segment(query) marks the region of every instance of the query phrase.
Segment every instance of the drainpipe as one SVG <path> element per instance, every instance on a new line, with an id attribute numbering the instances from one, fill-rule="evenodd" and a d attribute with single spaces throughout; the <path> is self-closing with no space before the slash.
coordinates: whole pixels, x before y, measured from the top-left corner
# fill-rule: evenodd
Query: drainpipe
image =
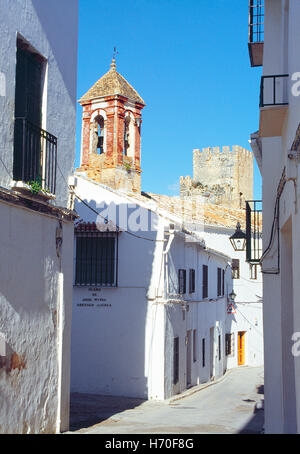
<path id="1" fill-rule="evenodd" d="M 172 243 L 175 236 L 175 230 L 170 228 L 169 231 L 169 237 L 168 242 L 166 248 L 163 252 L 163 256 L 165 257 L 165 269 L 168 270 L 168 253 L 170 249 Z M 168 290 L 169 286 L 169 279 L 168 272 L 166 272 L 166 287 Z M 166 292 L 167 293 L 166 291 L 164 296 L 166 300 L 167 298 Z"/>

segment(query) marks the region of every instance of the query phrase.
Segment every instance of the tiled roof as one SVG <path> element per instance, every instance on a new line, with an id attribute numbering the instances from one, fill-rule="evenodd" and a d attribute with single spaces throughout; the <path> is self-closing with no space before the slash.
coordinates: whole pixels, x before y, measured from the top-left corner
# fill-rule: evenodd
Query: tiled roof
<path id="1" fill-rule="evenodd" d="M 113 95 L 119 95 L 127 98 L 132 101 L 136 102 L 140 104 L 145 105 L 144 101 L 139 95 L 135 89 L 131 86 L 123 76 L 116 71 L 116 66 L 113 59 L 110 70 L 100 78 L 84 96 L 80 100 L 80 102 L 88 101 L 95 98 Z"/>
<path id="2" fill-rule="evenodd" d="M 245 209 L 235 209 L 225 206 L 200 202 L 192 198 L 181 199 L 183 198 L 150 193 L 144 193 L 145 199 L 151 199 L 157 203 L 159 207 L 167 211 L 183 218 L 187 221 L 193 223 L 199 223 L 214 226 L 220 226 L 226 228 L 235 229 L 237 222 L 240 222 L 242 228 L 245 229 L 246 225 L 246 214 Z"/>

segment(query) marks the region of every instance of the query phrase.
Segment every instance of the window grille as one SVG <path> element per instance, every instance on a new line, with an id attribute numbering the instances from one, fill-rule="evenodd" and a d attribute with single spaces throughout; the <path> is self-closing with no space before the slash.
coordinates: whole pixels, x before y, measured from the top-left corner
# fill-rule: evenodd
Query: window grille
<path id="1" fill-rule="evenodd" d="M 225 337 L 225 342 L 226 356 L 233 356 L 234 354 L 234 333 L 227 333 Z"/>
<path id="2" fill-rule="evenodd" d="M 82 286 L 116 287 L 117 285 L 118 234 L 113 232 L 75 231 L 76 235 L 76 242 L 75 285 Z"/>
<path id="3" fill-rule="evenodd" d="M 254 264 L 258 264 L 262 255 L 262 201 L 247 201 L 246 204 L 246 262 Z"/>

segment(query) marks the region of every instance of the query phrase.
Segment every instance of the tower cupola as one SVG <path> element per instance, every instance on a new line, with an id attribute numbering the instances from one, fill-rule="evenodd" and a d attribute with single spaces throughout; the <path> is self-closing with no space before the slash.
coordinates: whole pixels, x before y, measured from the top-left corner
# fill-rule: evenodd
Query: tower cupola
<path id="1" fill-rule="evenodd" d="M 89 178 L 113 188 L 131 192 L 141 192 L 141 111 L 145 107 L 145 103 L 134 88 L 130 85 L 124 77 L 117 72 L 115 58 L 113 58 L 109 71 L 101 77 L 79 101 L 83 108 L 82 123 L 82 138 L 80 171 L 84 171 Z"/>

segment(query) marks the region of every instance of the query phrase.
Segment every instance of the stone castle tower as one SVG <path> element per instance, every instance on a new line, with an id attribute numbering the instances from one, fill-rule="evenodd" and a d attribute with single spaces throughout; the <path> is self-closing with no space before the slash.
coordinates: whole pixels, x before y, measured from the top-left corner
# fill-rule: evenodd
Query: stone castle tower
<path id="1" fill-rule="evenodd" d="M 116 63 L 114 58 L 109 71 L 102 77 L 95 84 L 79 101 L 83 108 L 81 158 L 79 171 L 85 172 L 88 177 L 115 189 L 131 192 L 141 192 L 141 112 L 145 105 L 143 100 L 132 86 L 116 70 Z"/>
<path id="2" fill-rule="evenodd" d="M 225 146 L 220 149 L 220 147 L 197 149 L 193 150 L 193 180 L 190 176 L 184 177 L 180 177 L 180 194 L 182 198 L 200 195 L 209 203 L 227 206 L 238 209 L 245 207 L 245 200 L 253 200 L 253 154 L 240 146 L 233 146 L 231 150 L 229 146 Z"/>

